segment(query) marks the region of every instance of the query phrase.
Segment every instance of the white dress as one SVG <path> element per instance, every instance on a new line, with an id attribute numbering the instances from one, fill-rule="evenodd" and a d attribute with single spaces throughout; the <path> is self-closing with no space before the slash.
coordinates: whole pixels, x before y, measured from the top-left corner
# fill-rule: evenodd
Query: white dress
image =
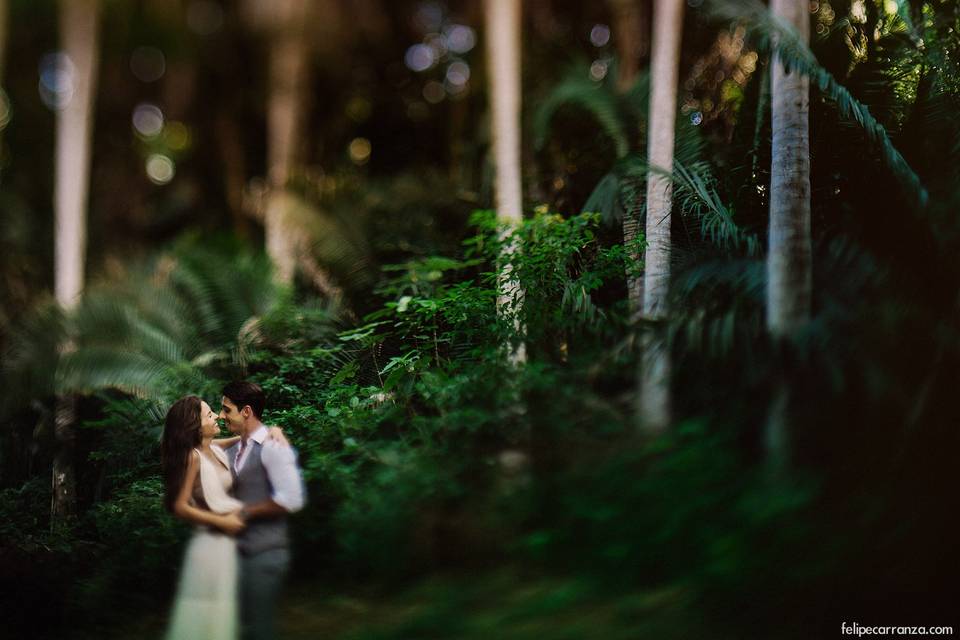
<path id="1" fill-rule="evenodd" d="M 237 552 L 235 538 L 223 533 L 201 526 L 196 528 L 187 546 L 166 640 L 235 640 L 238 635 L 237 587 Z M 215 462 L 200 454 L 199 482 L 194 484 L 194 500 L 199 508 L 204 506 L 215 513 L 229 513 L 242 507 L 242 503 L 227 494 L 233 481 L 226 455 L 217 445 L 210 448 L 220 463 Z"/>

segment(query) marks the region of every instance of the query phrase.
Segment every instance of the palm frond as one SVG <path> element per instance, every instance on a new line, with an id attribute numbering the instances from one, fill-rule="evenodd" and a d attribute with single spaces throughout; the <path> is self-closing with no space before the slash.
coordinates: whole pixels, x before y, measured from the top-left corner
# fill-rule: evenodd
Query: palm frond
<path id="1" fill-rule="evenodd" d="M 924 207 L 929 199 L 928 193 L 917 175 L 893 144 L 886 130 L 870 112 L 867 106 L 858 100 L 824 68 L 817 61 L 811 50 L 799 37 L 791 26 L 770 12 L 766 7 L 756 0 L 711 0 L 708 10 L 719 19 L 738 21 L 746 25 L 758 49 L 775 53 L 786 67 L 808 76 L 824 96 L 828 97 L 836 106 L 840 115 L 855 122 L 863 129 L 869 141 L 879 148 L 884 163 L 898 180 L 908 198 L 919 207 Z"/>
<path id="2" fill-rule="evenodd" d="M 2 367 L 3 379 L 29 381 L 29 397 L 36 397 L 37 388 L 52 393 L 76 392 L 85 393 L 108 388 L 167 402 L 170 389 L 204 388 L 206 377 L 242 362 L 244 353 L 259 336 L 255 321 L 279 300 L 263 257 L 212 251 L 187 244 L 180 245 L 169 254 L 131 267 L 124 278 L 91 284 L 78 307 L 65 316 L 52 303 L 39 308 L 9 331 L 10 339 Z"/>
<path id="3" fill-rule="evenodd" d="M 67 323 L 63 313 L 53 299 L 41 301 L 14 321 L 4 326 L 2 331 L 6 338 L 0 364 L 0 381 L 3 385 L 4 393 L 0 395 L 0 407 L 5 413 L 21 408 L 32 400 L 53 395 L 55 391 L 55 374 L 60 356 L 61 346 L 68 336 Z"/>
<path id="4" fill-rule="evenodd" d="M 622 178 L 615 169 L 603 177 L 588 197 L 582 208 L 581 212 L 598 213 L 606 224 L 622 219 L 624 212 L 622 195 L 623 189 Z"/>
<path id="5" fill-rule="evenodd" d="M 712 175 L 706 163 L 697 163 L 687 166 L 676 162 L 672 178 L 674 189 L 674 196 L 680 208 L 696 216 L 701 221 L 701 236 L 722 249 L 743 251 L 752 258 L 761 254 L 761 241 L 756 235 L 742 231 L 734 221 L 732 212 L 728 206 L 723 203 L 716 189 L 716 180 Z"/>
<path id="6" fill-rule="evenodd" d="M 358 227 L 356 210 L 343 211 L 340 207 L 323 208 L 319 204 L 299 195 L 291 195 L 285 214 L 288 223 L 304 240 L 301 249 L 303 256 L 308 256 L 329 273 L 331 288 L 348 287 L 357 290 L 370 286 L 376 278 L 373 253 L 362 230 Z"/>
<path id="7" fill-rule="evenodd" d="M 606 136 L 613 142 L 617 158 L 623 158 L 630 152 L 631 144 L 629 129 L 622 114 L 621 99 L 611 87 L 590 79 L 588 69 L 579 65 L 571 68 L 562 81 L 553 88 L 534 113 L 532 126 L 535 146 L 538 150 L 545 145 L 549 137 L 551 122 L 561 108 L 572 106 L 582 109 L 592 116 L 601 127 Z M 648 93 L 646 76 L 642 76 L 631 92 L 632 99 L 638 100 L 642 94 Z"/>
<path id="8" fill-rule="evenodd" d="M 202 379 L 202 371 L 187 362 L 172 363 L 159 360 L 147 354 L 138 352 L 133 349 L 116 346 L 98 346 L 85 347 L 63 357 L 58 368 L 57 387 L 59 392 L 88 393 L 103 389 L 117 389 L 133 395 L 160 400 L 168 400 L 168 392 L 174 380 L 194 379 L 199 383 Z"/>
<path id="9" fill-rule="evenodd" d="M 763 260 L 754 258 L 732 259 L 725 258 L 697 262 L 678 271 L 671 284 L 671 296 L 684 303 L 673 305 L 679 312 L 669 320 L 667 336 L 672 343 L 681 343 L 687 352 L 712 358 L 725 357 L 733 350 L 738 332 L 755 339 L 763 333 L 762 311 L 765 297 L 766 272 Z"/>

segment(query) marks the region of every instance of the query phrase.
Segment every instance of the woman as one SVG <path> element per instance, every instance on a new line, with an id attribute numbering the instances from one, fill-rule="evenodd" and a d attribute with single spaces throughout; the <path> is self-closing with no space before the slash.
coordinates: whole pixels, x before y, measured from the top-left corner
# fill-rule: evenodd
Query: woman
<path id="1" fill-rule="evenodd" d="M 232 640 L 238 636 L 238 621 L 236 597 L 237 581 L 237 565 L 235 535 L 245 527 L 238 513 L 243 505 L 228 494 L 233 482 L 228 460 L 223 448 L 234 443 L 239 438 L 213 439 L 220 431 L 216 416 L 207 403 L 195 396 L 186 396 L 172 405 L 166 416 L 161 448 L 165 488 L 165 505 L 174 515 L 198 525 L 187 547 L 167 638 L 171 640 L 201 639 L 208 640 Z M 273 428 L 270 436 L 285 441 L 279 429 Z"/>

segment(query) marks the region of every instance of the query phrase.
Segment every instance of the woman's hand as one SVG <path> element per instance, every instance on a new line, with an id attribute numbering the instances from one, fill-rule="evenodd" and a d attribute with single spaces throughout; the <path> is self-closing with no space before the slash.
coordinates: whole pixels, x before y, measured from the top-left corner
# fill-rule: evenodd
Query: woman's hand
<path id="1" fill-rule="evenodd" d="M 231 535 L 236 535 L 242 531 L 246 526 L 246 522 L 241 518 L 239 510 L 229 514 L 223 515 L 220 527 L 223 531 Z"/>
<path id="2" fill-rule="evenodd" d="M 272 440 L 282 446 L 290 447 L 290 443 L 284 434 L 283 430 L 277 426 L 270 426 L 268 430 L 268 439 Z"/>

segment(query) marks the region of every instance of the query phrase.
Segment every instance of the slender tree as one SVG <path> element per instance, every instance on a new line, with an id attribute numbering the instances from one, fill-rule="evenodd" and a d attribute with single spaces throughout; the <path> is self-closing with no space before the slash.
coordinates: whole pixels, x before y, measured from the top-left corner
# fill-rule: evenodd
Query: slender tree
<path id="1" fill-rule="evenodd" d="M 521 32 L 520 28 L 521 14 L 520 0 L 485 0 L 484 7 L 487 45 L 486 49 L 489 73 L 492 144 L 495 170 L 495 203 L 498 219 L 510 227 L 517 225 L 522 221 L 522 186 L 520 164 L 521 150 L 520 125 L 521 87 L 520 70 Z M 512 234 L 508 229 L 504 244 L 498 303 L 501 312 L 513 315 L 516 326 L 520 329 L 520 310 L 524 293 L 513 273 L 511 262 L 516 249 Z M 511 350 L 511 358 L 516 362 L 525 360 L 525 351 L 522 344 Z"/>
<path id="2" fill-rule="evenodd" d="M 0 0 L 0 86 L 2 86 L 4 77 L 6 57 L 6 52 L 8 33 L 9 9 L 9 0 Z"/>
<path id="3" fill-rule="evenodd" d="M 99 0 L 63 0 L 60 4 L 60 26 L 63 49 L 72 66 L 72 94 L 64 107 L 57 112 L 56 125 L 56 178 L 54 190 L 54 205 L 56 220 L 55 288 L 57 301 L 65 308 L 71 308 L 78 302 L 83 287 L 86 244 L 86 217 L 89 186 L 93 109 L 96 88 L 98 57 L 98 24 Z"/>
<path id="4" fill-rule="evenodd" d="M 305 115 L 306 91 L 309 74 L 309 47 L 307 37 L 308 18 L 311 13 L 309 0 L 289 0 L 280 4 L 286 10 L 270 38 L 267 120 L 268 132 L 268 175 L 269 191 L 265 215 L 266 246 L 280 282 L 288 285 L 293 279 L 297 255 L 295 231 L 289 221 L 288 211 L 293 205 L 286 187 L 291 174 L 303 159 L 303 126 Z"/>
<path id="5" fill-rule="evenodd" d="M 767 323 L 770 334 L 775 337 L 787 337 L 809 320 L 812 283 L 810 213 L 809 100 L 809 78 L 798 71 L 786 69 L 779 56 L 775 53 L 771 73 L 772 164 L 771 169 L 769 247 L 767 265 Z M 771 0 L 771 10 L 796 30 L 805 45 L 809 39 L 809 16 L 808 3 L 802 0 Z"/>
<path id="6" fill-rule="evenodd" d="M 608 0 L 610 6 L 618 66 L 616 88 L 618 93 L 623 94 L 632 88 L 638 76 L 641 62 L 649 56 L 650 38 L 650 0 Z M 638 192 L 635 198 L 636 202 L 624 214 L 622 218 L 623 241 L 633 264 L 639 264 L 643 258 L 642 249 L 636 242 L 641 233 L 642 218 L 639 214 L 642 210 L 643 202 Z M 643 306 L 643 275 L 629 270 L 626 275 L 631 316 L 635 319 L 641 314 Z M 641 149 L 645 146 L 645 140 L 640 140 Z"/>
<path id="7" fill-rule="evenodd" d="M 66 311 L 74 308 L 79 301 L 83 289 L 86 246 L 87 204 L 89 188 L 93 110 L 97 83 L 99 26 L 99 0 L 61 0 L 59 17 L 63 52 L 70 59 L 71 83 L 66 104 L 57 112 L 54 202 L 55 216 L 55 294 L 58 302 Z M 75 511 L 75 478 L 73 466 L 74 435 L 74 403 L 72 398 L 62 397 L 57 400 L 55 416 L 55 432 L 56 448 L 53 465 L 51 516 L 53 523 Z M 67 343 L 62 349 L 69 351 L 71 346 Z"/>
<path id="8" fill-rule="evenodd" d="M 341 46 L 346 38 L 356 33 L 377 34 L 384 25 L 373 16 L 365 16 L 352 21 L 345 18 L 359 8 L 377 14 L 377 1 L 369 0 L 348 5 L 341 0 L 245 0 L 243 7 L 246 17 L 255 28 L 265 33 L 269 48 L 269 68 L 267 110 L 268 153 L 266 190 L 251 189 L 244 208 L 264 222 L 267 252 L 273 264 L 277 282 L 290 285 L 297 270 L 304 274 L 322 295 L 338 302 L 343 292 L 314 254 L 316 238 L 312 237 L 309 228 L 315 221 L 303 200 L 290 191 L 289 182 L 306 160 L 305 130 L 310 99 L 309 85 L 312 55 L 317 53 L 333 62 L 342 54 Z M 226 121 L 221 134 L 229 136 L 236 126 Z M 224 146 L 228 154 L 232 142 Z"/>
<path id="9" fill-rule="evenodd" d="M 666 315 L 670 270 L 670 259 L 672 190 L 670 178 L 662 172 L 672 172 L 673 163 L 680 48 L 682 35 L 684 2 L 678 0 L 656 0 L 654 7 L 654 25 L 651 67 L 651 92 L 649 113 L 647 198 L 646 232 L 646 247 L 644 267 L 643 315 L 650 320 L 662 319 Z M 670 359 L 664 343 L 649 335 L 645 338 L 641 366 L 640 420 L 644 428 L 654 431 L 664 429 L 670 422 L 670 400 L 669 393 Z"/>
<path id="10" fill-rule="evenodd" d="M 779 341 L 792 335 L 809 321 L 811 310 L 812 282 L 812 259 L 810 219 L 809 78 L 798 70 L 788 70 L 775 52 L 771 72 L 771 123 L 772 131 L 769 242 L 767 262 L 767 329 L 773 340 Z M 770 408 L 766 436 L 767 451 L 775 467 L 782 467 L 789 455 L 789 435 L 788 422 L 789 388 L 786 380 L 780 380 Z M 803 44 L 808 44 L 810 31 L 808 3 L 804 0 L 771 0 L 771 12 L 795 29 Z"/>
<path id="11" fill-rule="evenodd" d="M 614 43 L 617 53 L 617 90 L 624 93 L 632 87 L 638 76 L 641 62 L 649 56 L 650 42 L 650 0 L 608 0 L 611 9 Z"/>
<path id="12" fill-rule="evenodd" d="M 317 9 L 318 0 L 245 0 L 241 6 L 245 17 L 252 27 L 263 34 L 268 47 L 267 126 L 267 188 L 262 210 L 257 211 L 263 218 L 267 254 L 271 259 L 277 281 L 282 284 L 292 283 L 298 260 L 298 232 L 289 212 L 295 205 L 295 200 L 287 189 L 289 180 L 304 159 L 304 129 L 308 92 L 311 47 L 310 41 L 318 27 L 312 19 L 320 13 Z M 337 4 L 331 0 L 325 0 L 324 8 Z"/>
<path id="13" fill-rule="evenodd" d="M 0 171 L 2 171 L 3 154 L 2 143 L 2 135 L 4 126 L 3 119 L 7 117 L 9 113 L 3 113 L 10 108 L 7 97 L 3 88 L 5 75 L 6 52 L 8 36 L 9 6 L 8 0 L 0 0 Z"/>

